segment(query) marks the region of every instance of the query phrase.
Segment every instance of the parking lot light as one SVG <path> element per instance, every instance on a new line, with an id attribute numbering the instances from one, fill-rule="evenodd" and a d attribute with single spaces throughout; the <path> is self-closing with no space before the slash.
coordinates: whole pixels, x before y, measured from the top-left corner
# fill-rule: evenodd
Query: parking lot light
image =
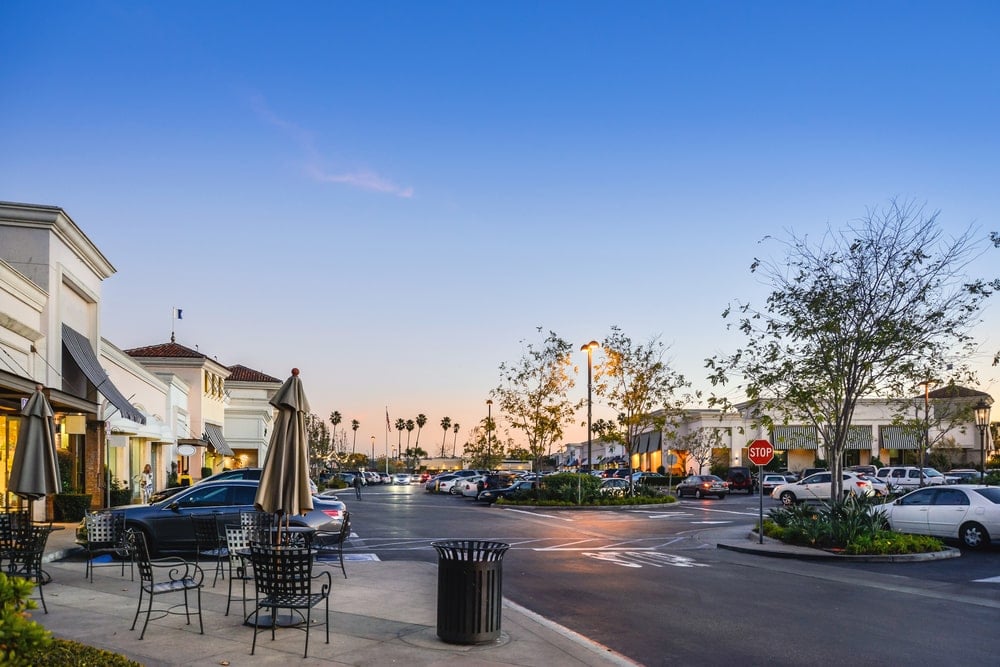
<path id="1" fill-rule="evenodd" d="M 985 467 L 985 436 L 987 427 L 989 424 L 990 410 L 990 406 L 983 397 L 981 398 L 975 407 L 975 422 L 980 434 L 981 454 L 981 482 L 985 483 L 986 468 Z"/>

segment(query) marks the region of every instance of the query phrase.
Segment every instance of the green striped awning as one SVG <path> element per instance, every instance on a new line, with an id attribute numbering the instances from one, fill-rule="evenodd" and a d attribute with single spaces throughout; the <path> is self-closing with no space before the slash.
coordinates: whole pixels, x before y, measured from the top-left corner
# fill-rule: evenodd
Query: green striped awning
<path id="1" fill-rule="evenodd" d="M 921 434 L 911 428 L 900 426 L 882 425 L 879 430 L 880 445 L 882 449 L 893 450 L 915 450 L 920 449 L 921 438 Z"/>
<path id="2" fill-rule="evenodd" d="M 773 426 L 771 441 L 775 450 L 792 450 L 799 449 L 814 450 L 818 449 L 818 440 L 815 426 L 794 425 L 788 426 Z"/>
<path id="3" fill-rule="evenodd" d="M 873 430 L 871 426 L 850 425 L 848 432 L 845 449 L 850 450 L 870 450 L 873 443 Z"/>

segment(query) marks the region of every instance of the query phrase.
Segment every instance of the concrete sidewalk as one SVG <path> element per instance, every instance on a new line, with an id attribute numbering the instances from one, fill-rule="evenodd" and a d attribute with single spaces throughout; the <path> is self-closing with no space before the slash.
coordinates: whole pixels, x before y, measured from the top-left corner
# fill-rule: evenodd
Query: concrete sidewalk
<path id="1" fill-rule="evenodd" d="M 633 661 L 512 603 L 504 601 L 500 639 L 488 645 L 465 646 L 443 643 L 436 635 L 437 565 L 412 561 L 347 561 L 347 580 L 336 562 L 324 563 L 319 567 L 330 569 L 333 580 L 330 616 L 330 644 L 324 644 L 323 626 L 312 626 L 308 658 L 303 660 L 304 632 L 279 628 L 274 642 L 267 631 L 258 635 L 256 655 L 250 656 L 253 629 L 243 625 L 241 603 L 234 602 L 234 611 L 225 617 L 228 580 L 211 587 L 211 570 L 206 571 L 206 585 L 201 594 L 205 635 L 198 634 L 197 618 L 189 627 L 179 615 L 150 621 L 144 640 L 138 639 L 142 615 L 135 631 L 130 630 L 138 596 L 138 582 L 121 576 L 118 564 L 95 568 L 94 584 L 84 577 L 84 557 L 74 542 L 75 524 L 62 524 L 64 529 L 50 535 L 44 566 L 53 580 L 43 588 L 49 612 L 34 611 L 34 618 L 58 637 L 72 639 L 128 656 L 148 667 L 183 665 L 300 665 L 323 664 L 356 665 L 516 665 L 535 666 L 541 664 L 573 666 L 634 665 Z"/>

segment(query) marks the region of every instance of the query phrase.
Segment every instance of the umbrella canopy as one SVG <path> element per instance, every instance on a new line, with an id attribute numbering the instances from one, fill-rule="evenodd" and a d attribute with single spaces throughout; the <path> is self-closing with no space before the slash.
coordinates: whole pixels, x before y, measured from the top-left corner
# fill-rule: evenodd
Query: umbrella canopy
<path id="1" fill-rule="evenodd" d="M 36 389 L 21 411 L 22 421 L 19 427 L 18 436 L 7 490 L 31 502 L 62 491 L 59 472 L 55 442 L 54 412 L 42 391 L 42 385 L 37 385 Z"/>
<path id="2" fill-rule="evenodd" d="M 304 514 L 313 509 L 309 483 L 309 452 L 306 419 L 310 409 L 301 382 L 298 369 L 292 369 L 292 376 L 287 379 L 270 402 L 277 410 L 277 414 L 267 454 L 262 469 L 261 477 L 255 500 L 255 507 L 262 511 L 287 516 Z"/>

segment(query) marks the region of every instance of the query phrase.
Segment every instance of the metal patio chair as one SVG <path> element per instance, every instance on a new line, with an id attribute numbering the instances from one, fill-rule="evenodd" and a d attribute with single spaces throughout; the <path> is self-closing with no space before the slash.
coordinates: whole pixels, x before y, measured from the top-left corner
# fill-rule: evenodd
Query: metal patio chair
<path id="1" fill-rule="evenodd" d="M 191 612 L 189 602 L 189 591 L 196 591 L 197 611 L 195 612 L 199 619 L 200 634 L 204 634 L 201 605 L 201 590 L 203 586 L 204 572 L 198 564 L 174 557 L 151 559 L 144 535 L 141 531 L 129 531 L 128 537 L 136 563 L 140 572 L 140 593 L 134 618 L 130 630 L 134 630 L 145 599 L 146 603 L 146 616 L 139 639 L 142 640 L 153 612 L 158 614 L 156 619 L 172 614 L 185 614 L 188 626 L 191 624 Z M 178 603 L 168 607 L 153 608 L 153 597 L 172 593 L 183 593 L 183 603 Z M 183 604 L 183 612 L 178 609 Z"/>
<path id="2" fill-rule="evenodd" d="M 85 515 L 84 519 L 87 536 L 87 560 L 85 570 L 85 574 L 93 584 L 93 575 L 94 567 L 100 564 L 95 563 L 95 558 L 102 555 L 109 555 L 120 560 L 121 575 L 124 576 L 125 562 L 129 562 L 131 577 L 134 582 L 134 569 L 131 550 L 127 537 L 125 515 L 119 512 L 90 512 Z"/>
<path id="3" fill-rule="evenodd" d="M 220 576 L 224 579 L 224 560 L 228 554 L 225 544 L 224 533 L 220 531 L 218 517 L 214 514 L 192 514 L 191 519 L 193 524 L 196 543 L 196 563 L 200 565 L 201 557 L 214 558 L 215 564 L 213 582 L 212 586 L 215 587 L 217 581 Z"/>
<path id="4" fill-rule="evenodd" d="M 44 596 L 43 585 L 46 581 L 42 567 L 42 560 L 48 537 L 52 530 L 51 523 L 45 524 L 34 524 L 18 531 L 8 556 L 9 561 L 6 570 L 8 575 L 21 577 L 35 583 L 36 587 L 44 613 L 48 614 Z"/>
<path id="5" fill-rule="evenodd" d="M 344 544 L 349 537 L 351 528 L 350 517 L 350 513 L 345 510 L 341 529 L 336 532 L 318 531 L 315 536 L 313 542 L 319 555 L 334 555 L 338 558 L 345 579 L 348 578 L 345 569 L 343 552 Z"/>
<path id="6" fill-rule="evenodd" d="M 226 545 L 228 552 L 229 586 L 227 598 L 227 605 L 225 615 L 228 616 L 233 598 L 233 581 L 240 581 L 242 585 L 242 596 L 240 600 L 243 605 L 243 617 L 247 619 L 246 602 L 255 599 L 247 597 L 247 581 L 254 581 L 250 551 L 251 542 L 246 532 L 242 526 L 227 525 L 226 529 Z"/>

